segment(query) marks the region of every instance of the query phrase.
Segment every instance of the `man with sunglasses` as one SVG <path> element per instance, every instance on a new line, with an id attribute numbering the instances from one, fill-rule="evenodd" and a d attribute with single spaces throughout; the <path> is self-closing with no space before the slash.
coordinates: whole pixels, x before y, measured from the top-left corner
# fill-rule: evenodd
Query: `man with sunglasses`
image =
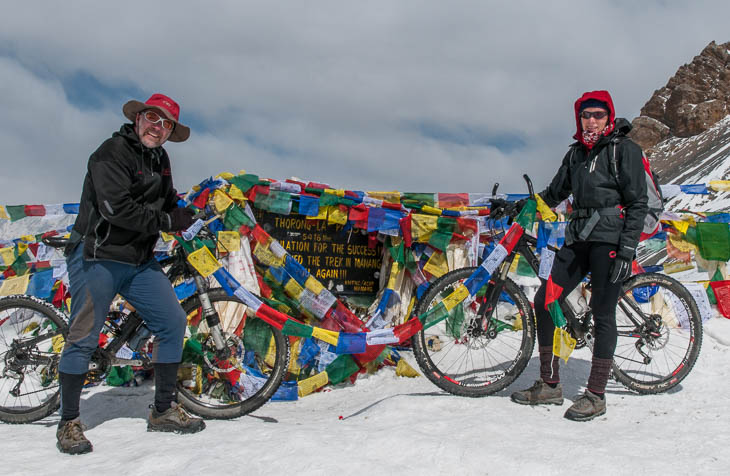
<path id="1" fill-rule="evenodd" d="M 79 454 L 92 451 L 92 445 L 84 435 L 79 416 L 80 397 L 91 355 L 96 350 L 100 332 L 112 301 L 118 293 L 135 308 L 155 337 L 152 356 L 155 378 L 155 395 L 148 422 L 148 431 L 194 433 L 206 427 L 202 419 L 190 417 L 176 402 L 176 382 L 187 319 L 168 280 L 152 254 L 160 231 L 172 232 L 187 229 L 192 223 L 193 210 L 177 207 L 178 198 L 172 182 L 169 157 L 162 146 L 166 141 L 183 142 L 190 136 L 190 129 L 178 121 L 180 108 L 175 101 L 161 94 L 154 94 L 144 103 L 133 100 L 124 104 L 123 113 L 132 122 L 123 125 L 90 156 L 80 202 L 79 212 L 66 251 L 71 299 L 70 330 L 59 364 L 59 378 L 61 390 L 61 418 L 57 432 L 57 446 L 62 453 Z"/>
<path id="2" fill-rule="evenodd" d="M 555 257 L 549 279 L 562 289 L 561 297 L 567 296 L 590 271 L 592 286 L 591 306 L 594 318 L 594 345 L 592 363 L 586 390 L 565 413 L 566 418 L 577 421 L 588 421 L 606 412 L 605 392 L 617 341 L 616 306 L 623 281 L 630 276 L 635 252 L 648 210 L 647 186 L 640 147 L 626 136 L 632 127 L 626 119 L 616 118 L 612 99 L 608 91 L 592 91 L 582 95 L 574 104 L 577 129 L 575 139 L 551 183 L 540 195 L 551 208 L 572 195 L 573 211 L 566 229 L 565 244 Z M 540 368 L 540 377 L 531 388 L 511 394 L 514 402 L 528 405 L 564 403 L 559 373 L 559 358 L 552 354 L 554 323 L 545 307 L 546 283 L 542 284 L 535 297 Z"/>

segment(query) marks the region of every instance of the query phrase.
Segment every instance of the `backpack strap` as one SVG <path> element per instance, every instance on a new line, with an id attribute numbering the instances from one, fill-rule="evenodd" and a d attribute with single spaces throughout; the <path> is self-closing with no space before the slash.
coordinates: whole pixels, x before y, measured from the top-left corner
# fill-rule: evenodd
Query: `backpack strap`
<path id="1" fill-rule="evenodd" d="M 617 145 L 626 137 L 617 135 L 610 139 L 609 148 L 609 168 L 614 177 L 620 190 L 619 172 L 618 161 L 616 151 Z"/>

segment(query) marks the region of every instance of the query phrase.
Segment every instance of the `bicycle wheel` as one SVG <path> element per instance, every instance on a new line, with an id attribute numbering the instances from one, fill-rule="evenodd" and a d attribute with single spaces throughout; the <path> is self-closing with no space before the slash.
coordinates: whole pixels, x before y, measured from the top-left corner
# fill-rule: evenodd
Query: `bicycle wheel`
<path id="1" fill-rule="evenodd" d="M 624 284 L 624 291 L 620 298 L 616 313 L 618 340 L 614 357 L 613 370 L 616 379 L 628 388 L 642 394 L 654 394 L 664 392 L 680 383 L 690 372 L 698 357 L 702 342 L 702 325 L 700 312 L 691 294 L 675 279 L 659 273 L 647 273 L 634 276 Z"/>
<path id="2" fill-rule="evenodd" d="M 68 330 L 65 316 L 51 305 L 34 297 L 22 295 L 14 295 L 0 299 L 0 363 L 2 370 L 0 374 L 0 420 L 9 423 L 29 423 L 47 417 L 60 407 L 60 391 L 58 383 L 58 364 Z"/>
<path id="3" fill-rule="evenodd" d="M 289 355 L 289 340 L 276 328 L 255 317 L 241 301 L 218 288 L 208 292 L 211 303 L 218 312 L 230 356 L 223 361 L 215 356 L 216 350 L 212 338 L 209 334 L 198 296 L 194 296 L 183 302 L 183 308 L 188 315 L 189 331 L 185 343 L 180 371 L 178 377 L 178 396 L 186 408 L 205 418 L 218 419 L 234 418 L 254 411 L 268 401 L 277 390 L 288 367 Z"/>
<path id="4" fill-rule="evenodd" d="M 508 279 L 489 321 L 485 322 L 477 313 L 486 286 L 476 294 L 477 299 L 468 299 L 452 308 L 445 319 L 432 326 L 421 330 L 412 339 L 412 346 L 417 362 L 424 374 L 436 385 L 447 392 L 460 396 L 481 397 L 494 393 L 510 385 L 522 372 L 531 358 L 535 337 L 535 322 L 532 309 L 524 293 L 512 280 Z M 448 273 L 433 283 L 419 301 L 415 311 L 416 315 L 421 315 L 438 304 L 473 273 L 476 268 L 463 268 Z"/>

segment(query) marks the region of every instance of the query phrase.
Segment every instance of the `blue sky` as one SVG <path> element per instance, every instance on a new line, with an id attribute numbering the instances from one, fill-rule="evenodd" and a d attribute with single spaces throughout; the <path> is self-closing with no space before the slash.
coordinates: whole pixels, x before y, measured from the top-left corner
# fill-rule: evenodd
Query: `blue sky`
<path id="1" fill-rule="evenodd" d="M 181 120 L 193 129 L 190 141 L 165 145 L 172 158 L 174 180 L 181 191 L 218 172 L 243 170 L 272 178 L 296 177 L 357 190 L 484 192 L 497 180 L 503 192 L 522 192 L 521 174 L 528 172 L 539 189 L 550 181 L 574 133 L 572 102 L 586 90 L 611 90 L 619 115 L 633 119 L 653 92 L 711 41 L 730 42 L 727 25 L 730 9 L 728 2 L 592 2 L 588 1 L 524 2 L 323 1 L 305 2 L 126 2 L 122 5 L 88 1 L 64 2 L 39 1 L 13 5 L 0 18 L 0 134 L 2 174 L 0 178 L 0 204 L 77 202 L 89 154 L 125 121 L 120 108 L 129 99 L 145 100 L 153 92 L 167 93 L 182 105 Z"/>

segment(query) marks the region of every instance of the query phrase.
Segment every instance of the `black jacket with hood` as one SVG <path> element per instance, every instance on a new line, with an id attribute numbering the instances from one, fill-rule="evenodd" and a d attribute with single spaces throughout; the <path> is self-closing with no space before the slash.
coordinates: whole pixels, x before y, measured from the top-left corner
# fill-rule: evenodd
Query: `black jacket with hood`
<path id="1" fill-rule="evenodd" d="M 170 218 L 166 212 L 176 208 L 177 196 L 172 181 L 169 157 L 162 147 L 150 149 L 141 144 L 132 124 L 125 124 L 90 156 L 80 202 L 79 214 L 74 225 L 71 239 L 83 237 L 85 260 L 109 260 L 138 265 L 152 258 L 155 244 L 161 230 L 170 229 Z"/>
<path id="2" fill-rule="evenodd" d="M 616 118 L 611 98 L 607 91 L 595 91 L 585 94 L 575 102 L 575 109 L 577 126 L 576 143 L 572 144 L 552 182 L 540 195 L 551 208 L 555 206 L 572 194 L 574 211 L 570 217 L 570 222 L 566 229 L 566 245 L 578 241 L 606 242 L 618 245 L 617 254 L 628 259 L 633 258 L 643 227 L 648 208 L 647 188 L 641 148 L 625 135 L 631 130 L 631 124 L 624 118 Z M 609 105 L 609 129 L 591 148 L 583 142 L 581 122 L 579 115 L 581 103 L 589 99 L 597 99 Z M 618 177 L 612 172 L 610 154 L 615 154 L 618 169 Z"/>

